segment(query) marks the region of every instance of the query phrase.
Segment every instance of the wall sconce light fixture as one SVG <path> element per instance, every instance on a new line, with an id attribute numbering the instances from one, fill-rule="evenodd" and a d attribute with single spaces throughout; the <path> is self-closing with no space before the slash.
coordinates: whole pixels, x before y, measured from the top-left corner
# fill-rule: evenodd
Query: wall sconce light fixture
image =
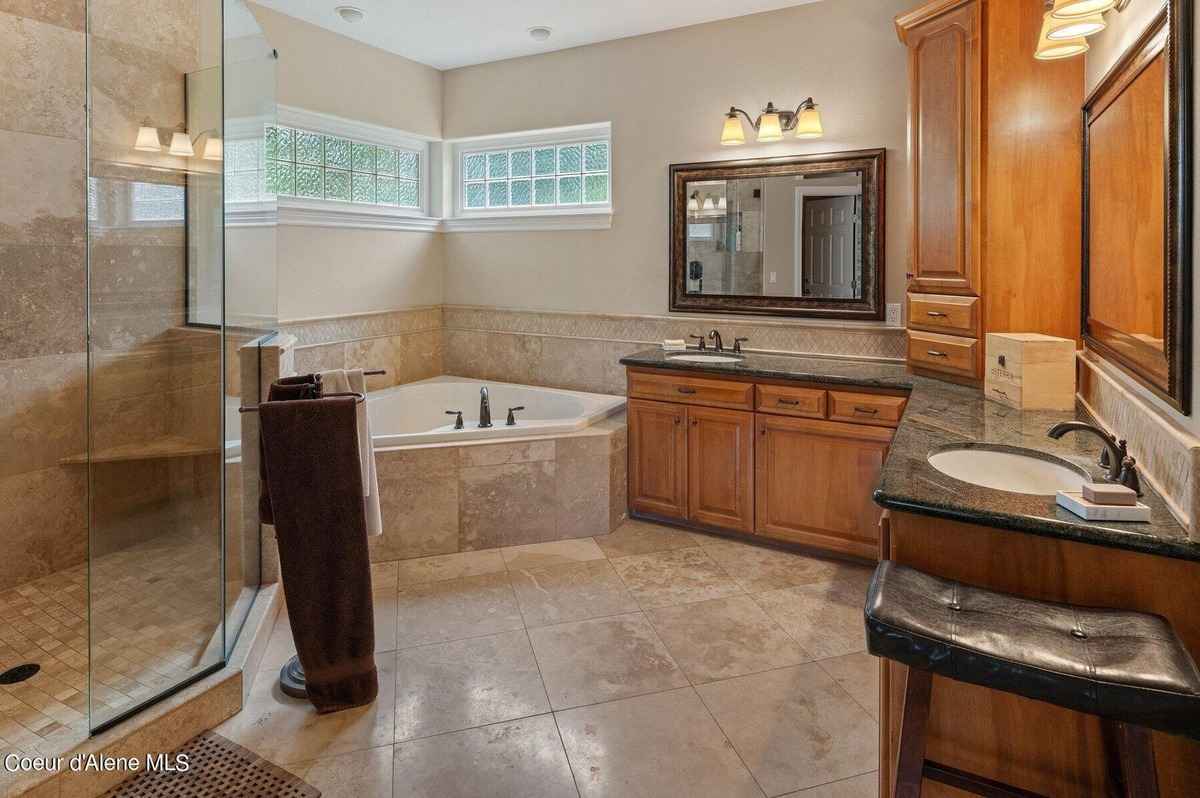
<path id="1" fill-rule="evenodd" d="M 770 101 L 757 119 L 751 119 L 747 112 L 737 107 L 731 107 L 725 118 L 720 144 L 727 146 L 737 146 L 745 143 L 745 129 L 742 121 L 743 117 L 756 132 L 756 139 L 760 144 L 781 141 L 786 133 L 792 133 L 798 138 L 819 138 L 824 134 L 819 109 L 811 96 L 802 102 L 794 111 L 777 109 Z"/>
<path id="2" fill-rule="evenodd" d="M 203 131 L 193 137 L 189 136 L 184 125 L 180 124 L 171 133 L 169 144 L 166 148 L 167 153 L 174 156 L 191 158 L 196 156 L 196 144 L 201 138 L 206 137 L 201 157 L 205 160 L 214 161 L 223 161 L 223 140 L 217 135 L 218 131 L 214 128 Z M 162 153 L 164 149 L 161 140 L 161 130 L 153 125 L 148 118 L 140 124 L 133 148 L 138 151 Z"/>
<path id="3" fill-rule="evenodd" d="M 1057 60 L 1072 57 L 1087 52 L 1089 48 L 1086 38 L 1103 30 L 1108 26 L 1103 14 L 1111 10 L 1122 11 L 1129 6 L 1130 0 L 1046 0 L 1046 10 L 1034 57 L 1040 60 Z"/>

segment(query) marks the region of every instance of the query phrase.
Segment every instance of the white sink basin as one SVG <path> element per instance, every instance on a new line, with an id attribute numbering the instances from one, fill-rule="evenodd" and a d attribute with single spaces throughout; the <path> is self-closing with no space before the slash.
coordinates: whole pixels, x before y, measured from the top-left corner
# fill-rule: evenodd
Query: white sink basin
<path id="1" fill-rule="evenodd" d="M 733 363 L 738 362 L 743 359 L 737 356 L 720 354 L 713 354 L 697 353 L 695 354 L 686 354 L 669 356 L 669 360 L 699 363 Z"/>
<path id="2" fill-rule="evenodd" d="M 1058 491 L 1081 491 L 1084 483 L 1091 480 L 1081 471 L 1061 460 L 1049 460 L 1033 454 L 1024 454 L 1017 451 L 991 449 L 978 447 L 965 447 L 940 451 L 929 456 L 927 461 L 938 471 L 959 480 L 980 486 L 1015 493 L 1052 496 Z"/>

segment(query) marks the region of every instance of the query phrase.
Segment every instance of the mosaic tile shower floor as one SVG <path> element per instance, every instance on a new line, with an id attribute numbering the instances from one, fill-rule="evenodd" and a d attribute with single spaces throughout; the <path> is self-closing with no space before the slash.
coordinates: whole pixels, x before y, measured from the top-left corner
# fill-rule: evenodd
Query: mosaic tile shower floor
<path id="1" fill-rule="evenodd" d="M 218 571 L 210 534 L 179 532 L 159 536 L 131 547 L 99 557 L 93 563 L 91 604 L 95 638 L 92 695 L 97 716 L 111 717 L 147 699 L 183 678 L 204 660 L 209 647 L 221 645 L 214 622 L 218 600 Z M 24 663 L 38 663 L 39 673 L 22 682 L 0 686 L 0 757 L 11 752 L 51 755 L 65 752 L 88 737 L 88 678 L 89 644 L 87 564 L 81 564 L 0 593 L 0 672 Z"/>

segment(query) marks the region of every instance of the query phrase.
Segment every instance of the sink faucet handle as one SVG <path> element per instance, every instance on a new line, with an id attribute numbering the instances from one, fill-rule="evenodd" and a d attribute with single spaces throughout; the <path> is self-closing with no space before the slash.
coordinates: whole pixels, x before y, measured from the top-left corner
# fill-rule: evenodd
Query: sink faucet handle
<path id="1" fill-rule="evenodd" d="M 1143 495 L 1140 483 L 1140 478 L 1136 466 L 1136 459 L 1130 456 L 1125 456 L 1122 461 L 1119 475 L 1117 481 L 1122 485 L 1136 492 L 1139 497 Z"/>
<path id="2" fill-rule="evenodd" d="M 1111 458 L 1108 447 L 1102 449 L 1098 462 L 1099 467 L 1108 469 L 1112 467 Z M 1126 457 L 1128 452 L 1127 441 L 1123 439 L 1117 442 L 1117 450 L 1123 462 Z"/>
<path id="3" fill-rule="evenodd" d="M 693 339 L 698 341 L 698 350 L 706 350 L 706 344 L 705 337 L 702 335 L 689 334 L 688 338 Z"/>
<path id="4" fill-rule="evenodd" d="M 452 415 L 456 416 L 455 429 L 460 430 L 464 428 L 464 425 L 461 410 L 446 410 L 445 415 Z"/>
<path id="5" fill-rule="evenodd" d="M 508 407 L 506 426 L 516 426 L 516 419 L 514 413 L 516 411 L 525 411 L 525 406 Z"/>
<path id="6" fill-rule="evenodd" d="M 750 341 L 750 338 L 746 337 L 735 337 L 734 341 L 733 350 L 734 353 L 742 353 L 742 348 L 741 344 Z"/>

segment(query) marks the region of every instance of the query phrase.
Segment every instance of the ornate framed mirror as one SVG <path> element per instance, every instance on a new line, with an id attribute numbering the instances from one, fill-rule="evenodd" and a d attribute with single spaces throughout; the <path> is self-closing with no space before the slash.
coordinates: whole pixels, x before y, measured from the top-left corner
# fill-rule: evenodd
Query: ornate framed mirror
<path id="1" fill-rule="evenodd" d="M 1192 32 L 1191 3 L 1171 1 L 1091 93 L 1084 106 L 1082 330 L 1087 347 L 1118 366 L 1179 411 L 1190 414 L 1192 319 Z"/>
<path id="2" fill-rule="evenodd" d="M 876 149 L 785 157 L 671 165 L 670 170 L 670 310 L 675 311 L 869 320 L 884 319 L 884 242 L 885 150 Z"/>

